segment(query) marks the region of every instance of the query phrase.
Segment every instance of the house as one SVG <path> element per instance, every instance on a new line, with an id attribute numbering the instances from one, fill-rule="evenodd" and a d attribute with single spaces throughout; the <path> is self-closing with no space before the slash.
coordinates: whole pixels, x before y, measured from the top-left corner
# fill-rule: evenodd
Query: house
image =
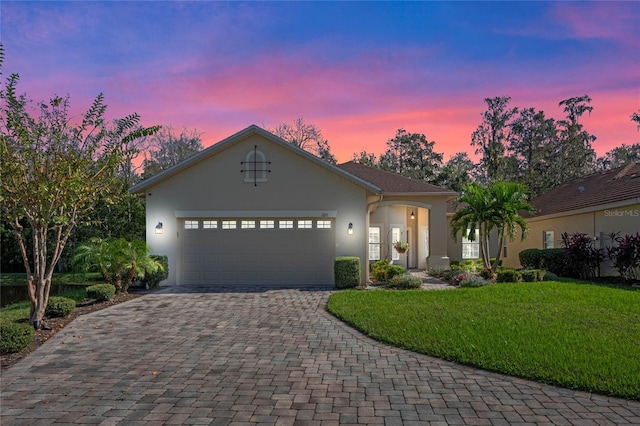
<path id="1" fill-rule="evenodd" d="M 569 234 L 578 233 L 587 234 L 596 240 L 599 249 L 611 244 L 608 235 L 612 232 L 618 232 L 622 235 L 640 233 L 640 163 L 632 163 L 621 167 L 588 175 L 559 186 L 536 198 L 529 203 L 535 207 L 535 215 L 526 218 L 529 225 L 529 236 L 523 241 L 507 241 L 508 256 L 504 259 L 503 265 L 511 267 L 521 267 L 518 254 L 524 249 L 533 248 L 545 249 L 562 247 L 561 235 L 565 232 Z M 613 271 L 604 269 L 602 275 L 612 275 Z"/>
<path id="2" fill-rule="evenodd" d="M 386 258 L 410 268 L 448 265 L 447 248 L 446 204 L 457 195 L 445 189 L 351 162 L 336 166 L 324 161 L 256 126 L 252 125 L 174 166 L 132 187 L 129 192 L 146 196 L 147 241 L 153 253 L 167 255 L 169 263 L 168 285 L 195 285 L 246 284 L 265 286 L 291 286 L 309 284 L 334 284 L 333 264 L 336 256 L 356 256 L 360 258 L 362 283 L 368 279 L 369 262 Z M 392 244 L 398 240 L 408 241 L 411 247 L 403 255 L 394 250 Z"/>

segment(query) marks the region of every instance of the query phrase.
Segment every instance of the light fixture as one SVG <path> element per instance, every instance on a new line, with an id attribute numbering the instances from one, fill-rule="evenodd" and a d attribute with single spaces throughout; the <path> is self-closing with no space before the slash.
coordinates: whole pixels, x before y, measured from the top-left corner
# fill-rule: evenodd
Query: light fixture
<path id="1" fill-rule="evenodd" d="M 410 215 L 410 219 L 413 220 L 415 219 L 415 215 L 413 211 L 412 211 Z"/>
<path id="2" fill-rule="evenodd" d="M 163 224 L 162 222 L 158 222 L 158 223 L 155 227 L 155 234 L 163 234 Z"/>
<path id="3" fill-rule="evenodd" d="M 353 234 L 353 224 L 350 222 L 348 226 L 348 234 L 351 235 Z"/>

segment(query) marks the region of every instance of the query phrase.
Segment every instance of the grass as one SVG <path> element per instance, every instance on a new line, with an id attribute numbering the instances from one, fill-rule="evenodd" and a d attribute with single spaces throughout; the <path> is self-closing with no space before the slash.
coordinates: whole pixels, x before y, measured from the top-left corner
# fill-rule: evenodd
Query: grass
<path id="1" fill-rule="evenodd" d="M 453 361 L 507 374 L 565 387 L 633 399 L 640 399 L 640 292 L 593 285 L 559 282 L 500 284 L 477 288 L 464 288 L 448 291 L 346 291 L 333 294 L 328 301 L 328 311 L 374 338 L 399 347 Z"/>
<path id="2" fill-rule="evenodd" d="M 0 321 L 7 322 L 19 322 L 29 319 L 30 307 L 30 301 L 23 301 L 13 304 L 12 304 L 0 309 Z M 84 288 L 77 290 L 72 290 L 58 295 L 58 297 L 65 297 L 73 299 L 77 302 L 85 300 L 87 296 L 86 290 Z"/>

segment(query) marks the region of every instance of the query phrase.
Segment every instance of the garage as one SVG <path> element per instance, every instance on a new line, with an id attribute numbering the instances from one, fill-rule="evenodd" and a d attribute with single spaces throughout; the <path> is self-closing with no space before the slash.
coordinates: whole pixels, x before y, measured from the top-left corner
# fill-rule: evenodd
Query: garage
<path id="1" fill-rule="evenodd" d="M 335 227 L 334 220 L 329 218 L 274 217 L 242 218 L 201 218 L 179 219 L 179 238 L 181 242 L 181 260 L 180 283 L 186 285 L 230 285 L 247 284 L 269 286 L 293 286 L 315 284 L 332 284 L 334 280 L 333 273 L 333 264 L 335 256 Z"/>

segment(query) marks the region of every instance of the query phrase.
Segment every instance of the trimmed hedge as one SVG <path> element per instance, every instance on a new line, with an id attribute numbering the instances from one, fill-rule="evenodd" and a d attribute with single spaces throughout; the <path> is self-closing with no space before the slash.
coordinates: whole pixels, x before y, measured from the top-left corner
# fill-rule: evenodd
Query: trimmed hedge
<path id="1" fill-rule="evenodd" d="M 392 277 L 388 282 L 388 287 L 395 288 L 400 290 L 411 289 L 416 289 L 421 288 L 422 284 L 422 279 L 419 278 L 410 274 L 400 274 Z"/>
<path id="2" fill-rule="evenodd" d="M 555 249 L 527 249 L 520 252 L 518 257 L 523 268 L 534 269 L 544 269 L 560 276 L 567 276 L 567 260 L 565 250 L 561 248 Z"/>
<path id="3" fill-rule="evenodd" d="M 156 288 L 159 286 L 160 282 L 167 279 L 169 275 L 169 271 L 168 258 L 166 255 L 153 255 L 153 254 L 149 256 L 155 261 L 158 262 L 162 265 L 162 268 L 158 268 L 157 272 L 145 274 L 145 277 L 141 281 L 145 288 Z"/>
<path id="4" fill-rule="evenodd" d="M 96 284 L 86 288 L 87 296 L 88 298 L 97 300 L 98 301 L 103 301 L 110 300 L 115 295 L 116 289 L 114 285 L 108 284 Z"/>
<path id="5" fill-rule="evenodd" d="M 496 282 L 504 283 L 511 282 L 521 282 L 522 278 L 521 273 L 517 271 L 512 269 L 505 269 L 497 271 L 497 275 Z"/>
<path id="6" fill-rule="evenodd" d="M 361 280 L 360 265 L 360 258 L 353 256 L 344 256 L 335 258 L 334 269 L 335 287 L 339 289 L 355 288 L 359 285 Z"/>
<path id="7" fill-rule="evenodd" d="M 70 314 L 75 310 L 76 302 L 72 299 L 67 298 L 65 297 L 53 296 L 49 298 L 45 312 L 48 317 L 64 317 Z"/>
<path id="8" fill-rule="evenodd" d="M 34 340 L 34 331 L 33 327 L 27 324 L 15 323 L 0 322 L 0 353 L 5 354 L 19 352 L 29 346 Z"/>

